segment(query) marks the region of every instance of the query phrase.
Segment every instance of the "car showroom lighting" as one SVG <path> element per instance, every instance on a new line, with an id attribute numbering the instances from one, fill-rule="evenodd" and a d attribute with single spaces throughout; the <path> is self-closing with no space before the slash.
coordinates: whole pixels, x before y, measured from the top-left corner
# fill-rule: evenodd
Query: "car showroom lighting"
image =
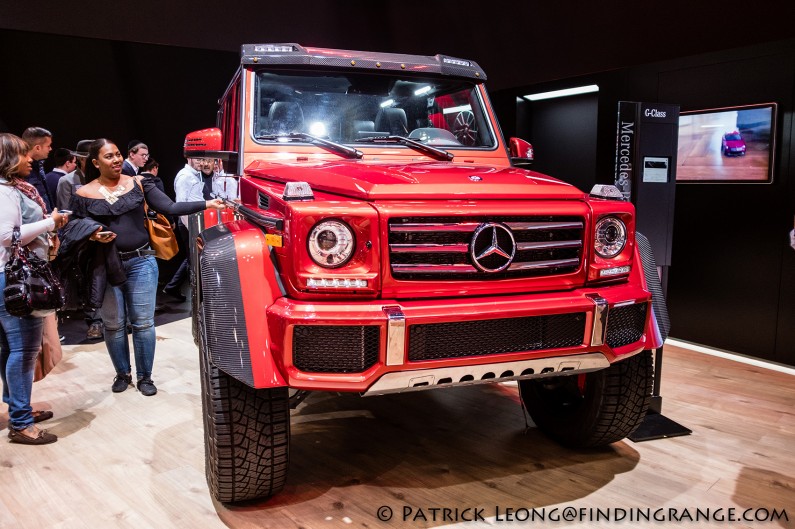
<path id="1" fill-rule="evenodd" d="M 460 105 L 460 106 L 444 108 L 442 111 L 444 115 L 448 114 L 469 111 L 473 110 L 472 109 L 471 105 L 467 104 L 463 105 Z"/>
<path id="2" fill-rule="evenodd" d="M 380 107 L 384 108 L 392 106 L 395 102 L 394 99 L 388 99 L 380 104 Z"/>
<path id="3" fill-rule="evenodd" d="M 570 96 L 588 93 L 596 92 L 599 90 L 598 85 L 589 85 L 578 87 L 553 91 L 538 93 L 525 95 L 524 98 L 533 101 L 562 97 Z"/>
<path id="4" fill-rule="evenodd" d="M 414 92 L 415 96 L 418 96 L 423 95 L 431 91 L 432 87 L 429 85 L 427 85 L 420 88 Z"/>
<path id="5" fill-rule="evenodd" d="M 328 134 L 326 126 L 323 122 L 313 122 L 310 126 L 310 132 L 313 136 L 324 137 Z"/>

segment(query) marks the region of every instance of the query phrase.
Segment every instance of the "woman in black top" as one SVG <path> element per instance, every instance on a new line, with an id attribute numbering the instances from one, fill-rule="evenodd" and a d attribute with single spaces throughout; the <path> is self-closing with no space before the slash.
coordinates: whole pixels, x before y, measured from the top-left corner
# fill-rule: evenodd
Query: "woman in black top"
<path id="1" fill-rule="evenodd" d="M 129 346 L 126 331 L 127 320 L 131 323 L 138 389 L 143 395 L 150 396 L 158 392 L 151 378 L 156 339 L 154 323 L 154 312 L 158 278 L 158 269 L 145 224 L 144 199 L 151 209 L 170 215 L 184 215 L 198 212 L 208 208 L 225 209 L 221 199 L 202 201 L 174 203 L 151 182 L 122 174 L 121 170 L 124 159 L 114 142 L 106 139 L 97 139 L 91 144 L 86 165 L 86 184 L 77 190 L 71 205 L 75 217 L 96 220 L 96 228 L 90 237 L 94 244 L 95 270 L 105 272 L 108 277 L 101 308 L 105 342 L 116 373 L 112 387 L 112 392 L 123 392 L 132 382 Z"/>

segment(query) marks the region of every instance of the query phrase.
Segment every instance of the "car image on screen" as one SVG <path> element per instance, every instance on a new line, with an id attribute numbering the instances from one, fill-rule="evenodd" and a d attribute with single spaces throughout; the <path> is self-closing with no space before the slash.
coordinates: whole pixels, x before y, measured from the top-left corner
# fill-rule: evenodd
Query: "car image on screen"
<path id="1" fill-rule="evenodd" d="M 721 151 L 724 156 L 744 156 L 746 153 L 746 144 L 739 132 L 733 131 L 723 135 L 722 140 Z"/>

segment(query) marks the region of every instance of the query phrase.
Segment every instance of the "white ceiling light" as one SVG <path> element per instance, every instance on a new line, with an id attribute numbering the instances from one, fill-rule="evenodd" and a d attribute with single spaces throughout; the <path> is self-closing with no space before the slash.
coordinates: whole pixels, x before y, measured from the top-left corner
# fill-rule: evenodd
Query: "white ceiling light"
<path id="1" fill-rule="evenodd" d="M 526 99 L 533 101 L 583 94 L 587 93 L 596 92 L 599 90 L 598 85 L 589 85 L 585 86 L 539 93 L 534 94 L 530 94 L 523 96 Z"/>

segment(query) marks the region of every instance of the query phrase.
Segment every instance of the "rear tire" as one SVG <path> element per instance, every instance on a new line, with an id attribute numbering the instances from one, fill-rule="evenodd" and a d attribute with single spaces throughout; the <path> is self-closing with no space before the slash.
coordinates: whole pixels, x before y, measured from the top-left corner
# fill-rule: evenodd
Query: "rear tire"
<path id="1" fill-rule="evenodd" d="M 541 431 L 564 446 L 580 448 L 602 446 L 621 440 L 633 432 L 644 419 L 649 405 L 653 380 L 652 357 L 651 351 L 645 351 L 628 359 L 614 363 L 609 368 L 580 375 L 559 376 L 545 379 L 519 381 L 520 395 L 532 419 Z"/>
<path id="2" fill-rule="evenodd" d="M 203 344 L 200 348 L 200 362 L 207 480 L 211 494 L 220 502 L 229 503 L 270 497 L 281 491 L 285 484 L 289 460 L 290 414 L 288 399 L 288 388 L 254 389 L 223 372 L 210 362 L 208 353 Z"/>

